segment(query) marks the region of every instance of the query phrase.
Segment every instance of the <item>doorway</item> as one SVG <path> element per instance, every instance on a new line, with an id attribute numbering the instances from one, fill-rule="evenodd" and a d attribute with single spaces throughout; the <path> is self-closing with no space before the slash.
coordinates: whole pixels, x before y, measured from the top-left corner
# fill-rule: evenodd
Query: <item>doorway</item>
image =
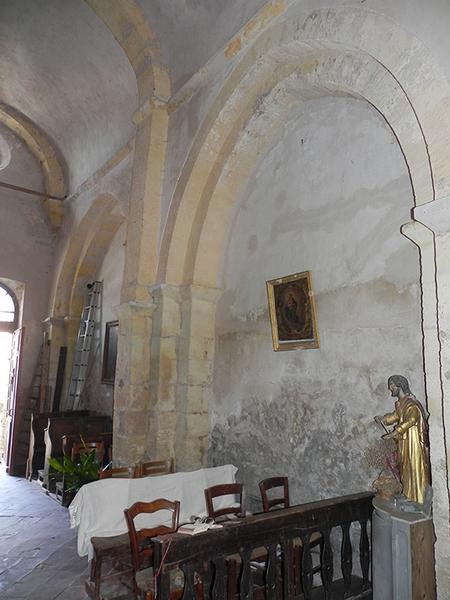
<path id="1" fill-rule="evenodd" d="M 0 460 L 3 464 L 7 463 L 8 449 L 12 434 L 14 422 L 16 382 L 17 374 L 17 366 L 14 356 L 14 348 L 17 344 L 12 343 L 18 336 L 16 332 L 18 324 L 18 305 L 16 297 L 12 290 L 0 282 Z"/>

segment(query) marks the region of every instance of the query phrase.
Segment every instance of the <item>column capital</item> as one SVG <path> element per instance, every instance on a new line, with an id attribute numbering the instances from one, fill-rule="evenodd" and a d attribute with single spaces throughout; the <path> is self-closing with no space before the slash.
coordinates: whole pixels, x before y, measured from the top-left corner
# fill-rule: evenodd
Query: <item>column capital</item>
<path id="1" fill-rule="evenodd" d="M 450 233 L 450 196 L 446 196 L 421 205 L 414 208 L 412 214 L 414 220 L 421 223 L 427 227 L 437 235 L 444 235 Z"/>
<path id="2" fill-rule="evenodd" d="M 149 287 L 149 293 L 152 298 L 153 302 L 160 302 L 164 297 L 168 297 L 178 302 L 182 299 L 182 296 L 184 292 L 184 286 L 177 285 L 164 283 L 161 283 L 156 285 Z"/>
<path id="3" fill-rule="evenodd" d="M 153 302 L 143 303 L 144 302 L 128 301 L 114 307 L 115 312 L 118 314 L 119 322 L 121 318 L 125 318 L 131 314 L 139 314 L 140 316 L 144 316 L 151 317 L 153 313 L 157 307 L 157 303 Z"/>

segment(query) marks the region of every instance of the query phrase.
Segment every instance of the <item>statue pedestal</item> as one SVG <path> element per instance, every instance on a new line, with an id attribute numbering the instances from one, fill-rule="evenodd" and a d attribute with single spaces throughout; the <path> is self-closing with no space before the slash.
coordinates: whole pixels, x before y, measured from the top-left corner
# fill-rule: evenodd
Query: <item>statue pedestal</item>
<path id="1" fill-rule="evenodd" d="M 372 525 L 372 548 L 373 600 L 412 600 L 419 599 L 436 600 L 434 561 L 434 543 L 435 539 L 432 519 L 420 514 L 403 512 L 396 509 L 393 502 L 387 501 L 378 496 L 373 501 L 374 509 Z"/>

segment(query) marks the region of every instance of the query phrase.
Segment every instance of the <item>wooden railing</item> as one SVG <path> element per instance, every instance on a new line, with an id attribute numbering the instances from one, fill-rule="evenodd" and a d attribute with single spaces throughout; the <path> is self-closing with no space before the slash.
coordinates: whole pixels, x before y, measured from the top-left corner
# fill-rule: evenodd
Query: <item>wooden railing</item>
<path id="1" fill-rule="evenodd" d="M 370 579 L 371 550 L 368 525 L 372 521 L 372 493 L 361 493 L 293 507 L 269 513 L 255 515 L 224 525 L 223 529 L 210 531 L 193 537 L 179 534 L 154 538 L 155 599 L 162 600 L 173 598 L 210 600 L 260 600 L 313 600 L 322 598 L 326 600 L 372 598 L 372 587 Z M 322 537 L 319 554 L 314 557 L 310 547 L 311 535 L 319 532 Z M 320 564 L 320 574 L 315 575 L 314 562 Z M 336 536 L 339 543 L 336 549 Z"/>

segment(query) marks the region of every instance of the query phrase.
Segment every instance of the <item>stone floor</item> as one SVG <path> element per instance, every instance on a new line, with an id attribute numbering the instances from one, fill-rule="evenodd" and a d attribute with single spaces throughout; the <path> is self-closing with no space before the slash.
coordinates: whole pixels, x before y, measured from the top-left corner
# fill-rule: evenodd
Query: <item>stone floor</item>
<path id="1" fill-rule="evenodd" d="M 87 559 L 78 557 L 76 550 L 76 530 L 71 530 L 69 526 L 68 511 L 44 493 L 38 485 L 22 478 L 10 477 L 1 470 L 0 475 L 0 598 L 19 600 L 23 599 L 44 600 L 62 599 L 67 600 L 85 600 L 86 596 L 84 586 L 88 571 Z"/>

